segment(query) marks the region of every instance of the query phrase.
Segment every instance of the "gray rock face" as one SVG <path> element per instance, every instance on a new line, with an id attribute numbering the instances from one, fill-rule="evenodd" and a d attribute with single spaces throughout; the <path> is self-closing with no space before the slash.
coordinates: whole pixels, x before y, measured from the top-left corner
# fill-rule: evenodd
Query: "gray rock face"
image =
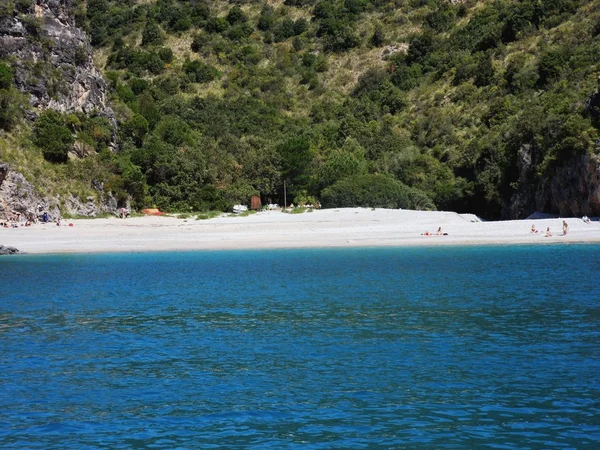
<path id="1" fill-rule="evenodd" d="M 12 216 L 18 213 L 23 218 L 31 218 L 47 211 L 50 220 L 54 220 L 64 214 L 93 217 L 104 213 L 117 214 L 117 200 L 111 195 L 101 193 L 99 202 L 95 197 L 89 197 L 83 200 L 76 197 L 71 194 L 66 199 L 46 197 L 42 197 L 31 183 L 27 181 L 23 175 L 17 172 L 11 171 L 7 164 L 0 164 L 0 220 L 7 220 Z"/>
<path id="2" fill-rule="evenodd" d="M 57 202 L 46 198 L 42 198 L 33 185 L 25 179 L 23 175 L 17 172 L 11 171 L 7 164 L 0 165 L 0 178 L 3 180 L 0 184 L 0 219 L 7 220 L 13 215 L 17 213 L 24 218 L 32 218 L 36 215 L 42 212 L 48 212 L 52 219 L 59 217 L 60 213 Z M 1 173 L 5 173 L 3 178 Z"/>
<path id="3" fill-rule="evenodd" d="M 600 157 L 590 155 L 582 155 L 572 159 L 565 165 L 557 169 L 555 175 L 550 181 L 547 191 L 547 196 L 552 206 L 562 217 L 575 216 L 600 216 Z"/>
<path id="4" fill-rule="evenodd" d="M 88 114 L 96 112 L 114 121 L 114 113 L 106 104 L 106 84 L 100 73 L 94 66 L 92 60 L 92 50 L 89 39 L 85 32 L 75 26 L 73 18 L 68 15 L 71 0 L 38 0 L 28 13 L 0 19 L 0 58 L 12 57 L 16 67 L 15 82 L 20 91 L 30 94 L 30 104 L 40 110 L 50 108 L 63 112 L 82 112 Z"/>
<path id="5" fill-rule="evenodd" d="M 90 196 L 83 200 L 70 194 L 64 203 L 64 208 L 70 215 L 77 216 L 95 217 L 99 215 L 107 213 L 115 215 L 117 212 L 117 201 L 111 194 L 107 195 L 103 193 L 101 196 L 101 200 L 99 203 L 94 197 Z"/>
<path id="6" fill-rule="evenodd" d="M 93 64 L 89 37 L 81 29 L 77 28 L 71 12 L 74 4 L 73 0 L 38 0 L 27 10 L 16 11 L 10 16 L 0 17 L 0 57 L 9 59 L 15 71 L 15 83 L 18 89 L 30 96 L 30 104 L 39 111 L 49 108 L 62 112 L 80 112 L 86 114 L 97 114 L 108 118 L 116 131 L 116 123 L 112 109 L 107 105 L 106 84 L 100 73 Z M 61 212 L 74 215 L 93 216 L 106 212 L 115 213 L 117 208 L 115 199 L 99 190 L 101 200 L 80 199 L 70 195 L 67 199 L 43 197 L 22 174 L 10 170 L 7 164 L 0 164 L 0 218 L 5 219 L 18 212 L 24 218 L 47 211 L 51 219 L 59 217 Z M 75 147 L 72 153 L 80 157 L 85 157 L 86 153 Z M 111 146 L 116 147 L 116 133 Z M 30 118 L 34 119 L 37 114 L 32 114 Z"/>
<path id="7" fill-rule="evenodd" d="M 4 163 L 1 163 L 0 166 L 0 187 L 1 187 L 3 182 L 6 178 L 8 174 L 9 170 L 9 168 L 8 164 Z"/>
<path id="8" fill-rule="evenodd" d="M 528 145 L 519 151 L 517 166 L 519 171 L 519 181 L 516 191 L 504 205 L 502 213 L 503 218 L 510 219 L 522 219 L 537 211 L 559 215 L 563 217 L 596 216 L 600 215 L 600 155 L 579 155 L 572 158 L 562 166 L 557 168 L 551 178 L 539 181 L 534 172 L 539 162 L 539 155 Z"/>
<path id="9" fill-rule="evenodd" d="M 9 247 L 1 245 L 0 246 L 0 255 L 10 255 L 23 253 L 17 249 L 13 247 Z"/>

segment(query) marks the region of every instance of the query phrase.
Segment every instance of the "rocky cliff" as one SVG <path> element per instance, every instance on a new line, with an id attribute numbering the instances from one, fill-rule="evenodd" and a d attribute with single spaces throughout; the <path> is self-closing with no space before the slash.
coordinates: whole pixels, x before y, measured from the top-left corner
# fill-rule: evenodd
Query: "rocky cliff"
<path id="1" fill-rule="evenodd" d="M 30 94 L 30 104 L 40 110 L 50 108 L 63 112 L 82 112 L 88 114 L 94 112 L 113 119 L 114 115 L 111 109 L 107 106 L 106 91 L 106 83 L 92 62 L 92 50 L 89 39 L 85 32 L 75 26 L 73 15 L 73 0 L 39 0 L 31 5 L 5 12 L 0 19 L 0 58 L 11 59 L 15 68 L 15 82 L 20 91 Z"/>
<path id="2" fill-rule="evenodd" d="M 40 194 L 33 184 L 28 181 L 22 174 L 10 170 L 9 164 L 0 163 L 0 220 L 7 220 L 19 214 L 22 219 L 31 218 L 44 212 L 48 213 L 50 219 L 53 220 L 66 214 L 73 216 L 87 216 L 92 217 L 105 213 L 114 214 L 118 208 L 117 200 L 109 193 L 101 193 L 99 203 L 94 196 L 82 199 L 70 194 L 64 198 L 44 196 Z"/>
<path id="3" fill-rule="evenodd" d="M 525 146 L 519 153 L 518 158 L 519 182 L 515 193 L 510 198 L 510 202 L 504 202 L 502 216 L 507 219 L 523 219 L 537 211 L 558 215 L 563 217 L 600 216 L 600 155 L 580 155 L 569 159 L 566 163 L 555 169 L 549 178 L 545 178 L 540 181 L 535 175 L 538 156 L 529 146 Z"/>
<path id="4" fill-rule="evenodd" d="M 112 109 L 107 105 L 107 86 L 100 72 L 93 64 L 91 42 L 86 33 L 76 26 L 73 14 L 75 4 L 74 0 L 39 0 L 33 1 L 10 2 L 0 6 L 0 59 L 9 60 L 15 72 L 15 85 L 22 92 L 28 95 L 31 108 L 28 119 L 35 120 L 37 113 L 49 108 L 62 112 L 78 112 L 106 117 L 116 130 L 116 123 Z M 92 216 L 105 212 L 115 212 L 117 205 L 113 197 L 101 192 L 102 202 L 99 206 L 92 197 L 81 200 L 71 195 L 66 198 L 42 196 L 34 186 L 35 180 L 28 180 L 21 174 L 10 169 L 7 164 L 0 164 L 0 218 L 17 212 L 27 216 L 42 210 L 48 212 L 51 217 L 58 217 L 61 212 L 76 215 L 87 215 Z M 113 133 L 113 147 L 117 135 Z"/>

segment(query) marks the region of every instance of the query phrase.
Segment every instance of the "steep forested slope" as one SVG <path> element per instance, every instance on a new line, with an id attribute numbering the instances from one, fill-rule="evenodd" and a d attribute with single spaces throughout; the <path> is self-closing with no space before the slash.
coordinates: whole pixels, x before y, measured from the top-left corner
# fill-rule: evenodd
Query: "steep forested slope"
<path id="1" fill-rule="evenodd" d="M 95 111 L 42 112 L 33 125 L 18 118 L 24 109 L 3 110 L 0 126 L 11 132 L 0 139 L 0 157 L 32 177 L 26 166 L 36 165 L 40 174 L 59 174 L 64 186 L 77 179 L 81 197 L 92 187 L 111 193 L 122 203 L 130 194 L 135 206 L 155 205 L 165 209 L 190 210 L 224 209 L 255 194 L 281 203 L 284 180 L 292 201 L 320 200 L 325 207 L 354 205 L 446 209 L 474 212 L 488 218 L 524 217 L 536 210 L 567 215 L 600 214 L 600 183 L 597 140 L 600 116 L 597 77 L 600 54 L 600 2 L 580 0 L 469 1 L 453 3 L 443 0 L 403 0 L 147 1 L 90 0 L 61 2 L 64 13 L 91 37 L 96 63 L 104 74 L 114 115 Z M 19 95 L 16 73 L 24 69 L 7 54 L 0 66 L 1 102 Z M 5 7 L 0 17 L 20 17 L 35 32 L 35 2 L 18 0 Z"/>

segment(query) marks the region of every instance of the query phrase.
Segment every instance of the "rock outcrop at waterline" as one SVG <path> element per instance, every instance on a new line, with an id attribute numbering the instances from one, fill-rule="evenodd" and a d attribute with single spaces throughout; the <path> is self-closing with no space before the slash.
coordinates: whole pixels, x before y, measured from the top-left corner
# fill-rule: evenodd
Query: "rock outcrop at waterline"
<path id="1" fill-rule="evenodd" d="M 30 95 L 30 104 L 40 110 L 50 108 L 63 112 L 82 112 L 86 114 L 96 113 L 114 120 L 114 114 L 111 108 L 107 106 L 106 84 L 99 71 L 93 64 L 90 40 L 86 33 L 77 27 L 71 14 L 73 0 L 40 0 L 20 12 L 15 6 L 11 12 L 6 5 L 0 18 L 0 58 L 9 58 L 14 61 L 15 73 L 15 83 L 18 89 Z"/>
<path id="2" fill-rule="evenodd" d="M 17 249 L 13 247 L 9 247 L 1 245 L 0 246 L 0 256 L 7 255 L 21 254 L 22 252 Z"/>

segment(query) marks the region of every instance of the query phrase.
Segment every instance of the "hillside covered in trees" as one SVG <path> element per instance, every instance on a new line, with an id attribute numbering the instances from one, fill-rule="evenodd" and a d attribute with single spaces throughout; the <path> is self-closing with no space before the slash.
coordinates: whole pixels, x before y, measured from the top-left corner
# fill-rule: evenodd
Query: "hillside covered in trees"
<path id="1" fill-rule="evenodd" d="M 0 160 L 25 176 L 42 194 L 64 199 L 67 193 L 84 198 L 109 193 L 121 204 L 129 200 L 135 208 L 151 206 L 174 211 L 225 210 L 258 194 L 266 201 L 283 203 L 283 184 L 287 186 L 288 202 L 321 202 L 324 207 L 361 206 L 450 210 L 475 213 L 489 219 L 525 217 L 536 211 L 566 215 L 600 215 L 599 147 L 600 103 L 597 80 L 600 58 L 600 1 L 572 0 L 475 1 L 421 0 L 118 0 L 11 0 L 0 6 L 0 21 L 9 37 L 18 19 L 29 43 L 43 55 L 29 63 L 6 50 L 0 56 Z M 58 106 L 76 67 L 89 63 L 89 43 L 93 48 L 93 62 L 105 81 L 107 97 L 101 108 Z M 55 63 L 56 41 L 39 14 L 41 6 L 59 10 L 59 20 L 85 32 L 88 42 L 70 50 L 70 63 Z M 32 104 L 29 97 L 43 84 L 47 101 L 41 106 Z"/>

